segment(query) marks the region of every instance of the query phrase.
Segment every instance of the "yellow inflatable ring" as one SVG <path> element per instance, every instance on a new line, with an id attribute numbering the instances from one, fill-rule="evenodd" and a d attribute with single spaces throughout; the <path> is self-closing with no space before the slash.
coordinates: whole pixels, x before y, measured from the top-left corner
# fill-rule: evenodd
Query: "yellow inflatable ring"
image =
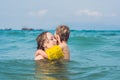
<path id="1" fill-rule="evenodd" d="M 46 50 L 45 51 L 48 56 L 48 59 L 51 60 L 57 60 L 63 58 L 64 55 L 62 50 L 60 46 L 56 45 Z"/>

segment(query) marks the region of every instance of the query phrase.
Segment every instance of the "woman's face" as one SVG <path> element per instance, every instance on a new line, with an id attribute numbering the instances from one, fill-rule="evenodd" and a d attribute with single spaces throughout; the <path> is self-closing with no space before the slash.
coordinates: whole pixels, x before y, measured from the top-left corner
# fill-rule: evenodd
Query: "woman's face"
<path id="1" fill-rule="evenodd" d="M 48 32 L 47 35 L 46 47 L 49 48 L 50 48 L 55 45 L 56 45 L 56 41 L 57 42 L 55 38 L 52 34 Z"/>

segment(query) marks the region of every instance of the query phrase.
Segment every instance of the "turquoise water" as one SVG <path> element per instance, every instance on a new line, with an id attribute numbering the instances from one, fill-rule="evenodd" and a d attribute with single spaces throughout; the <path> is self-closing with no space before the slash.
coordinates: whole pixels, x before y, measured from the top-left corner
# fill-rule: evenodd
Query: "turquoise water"
<path id="1" fill-rule="evenodd" d="M 71 30 L 71 34 L 68 43 L 70 50 L 71 57 L 71 61 L 69 62 L 65 62 L 61 64 L 51 65 L 53 64 L 44 63 L 40 64 L 39 62 L 36 62 L 32 59 L 34 59 L 34 53 L 36 49 L 36 43 L 35 39 L 39 33 L 43 32 L 41 31 L 31 31 L 11 30 L 10 31 L 4 30 L 0 30 L 0 80 L 119 80 L 120 78 L 120 31 L 103 31 L 85 30 L 81 30 L 79 31 L 75 30 Z M 54 31 L 50 29 L 50 32 L 54 33 Z"/>

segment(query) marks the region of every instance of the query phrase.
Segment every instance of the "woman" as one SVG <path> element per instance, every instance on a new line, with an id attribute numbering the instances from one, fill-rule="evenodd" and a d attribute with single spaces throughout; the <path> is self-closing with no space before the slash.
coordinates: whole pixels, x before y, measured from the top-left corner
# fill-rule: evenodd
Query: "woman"
<path id="1" fill-rule="evenodd" d="M 38 36 L 36 40 L 37 40 L 37 49 L 38 49 L 35 54 L 37 53 L 41 53 L 39 54 L 41 55 L 35 56 L 35 60 L 47 59 L 48 57 L 49 60 L 53 60 L 62 58 L 63 57 L 63 53 L 61 47 L 56 45 L 56 41 L 57 42 L 54 36 L 49 32 L 44 32 L 39 35 Z"/>

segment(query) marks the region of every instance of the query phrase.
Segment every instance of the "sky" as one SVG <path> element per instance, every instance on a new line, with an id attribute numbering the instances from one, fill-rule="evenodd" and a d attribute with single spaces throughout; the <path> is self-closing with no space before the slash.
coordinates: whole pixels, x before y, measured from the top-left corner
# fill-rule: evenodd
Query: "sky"
<path id="1" fill-rule="evenodd" d="M 70 27 L 70 29 L 86 29 L 90 30 L 88 29 L 96 30 L 94 29 L 107 30 L 120 30 L 120 0 L 0 0 L 0 28 L 5 28 L 20 29 L 24 27 L 38 29 L 54 29 L 59 25 L 63 24 L 66 25 Z"/>

